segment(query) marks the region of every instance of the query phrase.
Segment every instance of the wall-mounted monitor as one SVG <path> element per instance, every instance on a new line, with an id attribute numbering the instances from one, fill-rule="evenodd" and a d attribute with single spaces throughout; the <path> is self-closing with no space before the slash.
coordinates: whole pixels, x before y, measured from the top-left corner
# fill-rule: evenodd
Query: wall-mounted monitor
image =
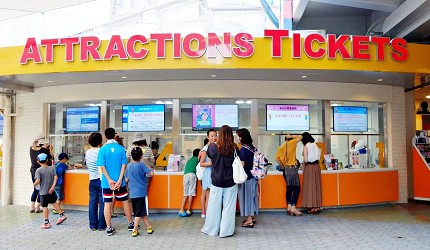
<path id="1" fill-rule="evenodd" d="M 0 115 L 0 136 L 4 135 L 3 134 L 3 129 L 4 119 L 2 115 Z"/>
<path id="2" fill-rule="evenodd" d="M 309 105 L 272 104 L 266 104 L 266 131 L 310 131 L 310 126 Z"/>
<path id="3" fill-rule="evenodd" d="M 66 132 L 98 132 L 100 128 L 100 107 L 67 107 L 66 110 Z"/>
<path id="4" fill-rule="evenodd" d="M 207 130 L 211 128 L 220 129 L 223 125 L 227 125 L 234 129 L 238 129 L 239 125 L 238 105 L 233 104 L 231 105 L 225 104 L 227 105 L 221 104 L 223 105 L 193 105 L 192 108 L 193 115 L 192 116 L 192 126 L 193 130 L 197 131 L 202 130 Z"/>
<path id="5" fill-rule="evenodd" d="M 368 131 L 368 111 L 367 107 L 349 106 L 333 106 L 333 131 L 338 132 L 364 132 Z"/>
<path id="6" fill-rule="evenodd" d="M 144 132 L 165 131 L 165 105 L 161 104 L 151 104 L 149 105 L 123 105 L 122 110 L 122 128 L 123 132 Z"/>

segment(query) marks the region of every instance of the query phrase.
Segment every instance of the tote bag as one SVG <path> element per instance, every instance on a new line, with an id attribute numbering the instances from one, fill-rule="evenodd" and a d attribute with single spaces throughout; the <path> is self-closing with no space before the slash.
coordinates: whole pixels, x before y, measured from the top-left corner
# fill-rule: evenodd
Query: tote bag
<path id="1" fill-rule="evenodd" d="M 200 166 L 200 162 L 199 162 L 196 167 L 196 176 L 198 180 L 202 180 L 204 173 L 204 168 Z"/>
<path id="2" fill-rule="evenodd" d="M 233 169 L 233 179 L 236 184 L 240 184 L 244 183 L 247 179 L 247 175 L 245 171 L 241 161 L 235 150 L 234 155 L 234 160 L 232 165 Z"/>

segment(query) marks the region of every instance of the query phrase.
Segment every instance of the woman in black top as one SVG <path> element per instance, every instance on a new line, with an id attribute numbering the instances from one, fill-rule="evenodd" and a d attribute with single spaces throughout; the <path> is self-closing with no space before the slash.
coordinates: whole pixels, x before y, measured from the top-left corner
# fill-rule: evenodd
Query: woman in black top
<path id="1" fill-rule="evenodd" d="M 30 153 L 31 166 L 30 171 L 33 184 L 35 181 L 35 174 L 36 170 L 40 167 L 40 165 L 37 161 L 37 156 L 42 153 L 44 153 L 48 155 L 48 165 L 52 165 L 52 156 L 50 150 L 49 140 L 45 139 L 45 137 L 43 136 L 37 136 L 33 143 L 33 144 L 30 148 L 29 155 Z M 40 191 L 33 187 L 33 191 L 31 197 L 31 202 L 30 213 L 34 213 L 35 212 L 39 213 L 43 211 L 40 208 L 40 201 L 39 192 Z"/>
<path id="2" fill-rule="evenodd" d="M 212 171 L 211 176 L 212 182 L 205 222 L 205 223 L 201 231 L 206 234 L 213 236 L 226 237 L 234 235 L 237 192 L 237 186 L 233 180 L 233 171 L 232 164 L 234 160 L 235 151 L 238 152 L 237 146 L 234 142 L 232 128 L 224 124 L 219 131 L 217 139 L 217 144 L 213 143 L 208 146 L 207 154 L 212 162 Z"/>
<path id="3" fill-rule="evenodd" d="M 239 156 L 241 160 L 244 167 L 246 173 L 248 177 L 245 183 L 241 184 L 238 184 L 238 195 L 240 210 L 240 215 L 246 217 L 241 226 L 248 228 L 253 228 L 255 221 L 255 217 L 258 213 L 258 181 L 252 176 L 251 171 L 254 165 L 254 154 L 256 150 L 252 143 L 253 141 L 251 137 L 250 133 L 247 129 L 243 128 L 236 131 L 239 140 L 242 146 L 239 152 Z"/>

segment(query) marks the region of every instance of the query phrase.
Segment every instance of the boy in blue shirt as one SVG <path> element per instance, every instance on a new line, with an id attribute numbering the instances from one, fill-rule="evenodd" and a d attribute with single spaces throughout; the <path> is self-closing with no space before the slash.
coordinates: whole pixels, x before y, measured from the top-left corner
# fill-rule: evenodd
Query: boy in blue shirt
<path id="1" fill-rule="evenodd" d="M 101 183 L 103 198 L 105 205 L 104 210 L 104 214 L 107 226 L 106 233 L 109 237 L 114 234 L 116 230 L 112 227 L 111 220 L 111 216 L 113 196 L 115 196 L 117 201 L 122 201 L 124 210 L 128 223 L 128 230 L 132 231 L 134 227 L 134 224 L 132 219 L 130 205 L 128 199 L 128 193 L 126 186 L 124 175 L 127 164 L 127 161 L 125 149 L 114 139 L 116 134 L 114 128 L 107 128 L 105 131 L 105 135 L 107 142 L 100 148 L 97 159 L 97 165 L 100 169 L 102 173 L 101 179 Z"/>
<path id="2" fill-rule="evenodd" d="M 61 208 L 61 204 L 64 198 L 64 190 L 63 192 L 64 178 L 65 173 L 69 168 L 68 164 L 67 166 L 67 160 L 68 162 L 69 158 L 67 154 L 63 152 L 59 154 L 58 158 L 59 162 L 55 164 L 55 170 L 58 178 L 57 183 L 54 190 L 57 196 L 57 203 Z M 52 211 L 53 214 L 58 214 L 58 210 L 54 209 Z"/>
<path id="3" fill-rule="evenodd" d="M 146 201 L 145 197 L 147 196 L 147 180 L 146 175 L 149 174 L 153 177 L 154 170 L 147 167 L 144 163 L 140 162 L 142 158 L 143 154 L 141 147 L 136 147 L 131 150 L 131 161 L 128 165 L 126 169 L 125 176 L 128 183 L 129 190 L 134 214 L 135 218 L 133 231 L 132 232 L 132 236 L 135 237 L 139 234 L 138 229 L 141 218 L 147 226 L 147 233 L 152 235 L 153 231 L 152 227 L 149 223 L 147 216 L 148 214 Z"/>

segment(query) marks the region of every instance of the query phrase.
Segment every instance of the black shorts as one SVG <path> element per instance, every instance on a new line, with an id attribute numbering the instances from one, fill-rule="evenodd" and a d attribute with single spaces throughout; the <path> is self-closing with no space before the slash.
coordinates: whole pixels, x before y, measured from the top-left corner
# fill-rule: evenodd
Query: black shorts
<path id="1" fill-rule="evenodd" d="M 113 198 L 113 195 L 115 195 L 116 200 L 119 201 L 124 201 L 128 200 L 128 192 L 126 186 L 122 186 L 117 190 L 112 190 L 109 188 L 104 188 L 102 189 L 103 197 L 103 201 L 106 202 L 112 202 Z"/>
<path id="2" fill-rule="evenodd" d="M 140 217 L 147 216 L 146 198 L 144 197 L 140 197 L 138 198 L 133 198 L 131 199 L 133 212 L 135 217 Z"/>
<path id="3" fill-rule="evenodd" d="M 52 204 L 56 202 L 57 200 L 57 196 L 55 192 L 50 193 L 52 194 L 41 195 L 40 198 L 41 207 L 48 207 L 48 204 Z"/>

